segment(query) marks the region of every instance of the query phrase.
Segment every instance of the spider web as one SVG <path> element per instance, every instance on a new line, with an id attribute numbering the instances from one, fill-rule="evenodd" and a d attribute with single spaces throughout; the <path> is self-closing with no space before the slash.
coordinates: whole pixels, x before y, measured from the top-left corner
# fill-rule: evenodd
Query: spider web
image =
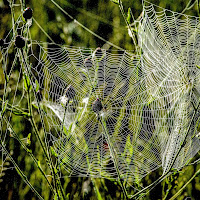
<path id="1" fill-rule="evenodd" d="M 195 112 L 199 103 L 199 64 L 199 18 L 184 15 L 161 8 L 158 9 L 155 5 L 145 2 L 143 9 L 143 16 L 139 24 L 138 35 L 141 54 L 136 55 L 128 51 L 120 51 L 63 46 L 56 44 L 31 41 L 27 52 L 23 51 L 27 56 L 26 60 L 31 76 L 33 87 L 36 91 L 34 105 L 41 107 L 40 113 L 46 137 L 46 143 L 53 146 L 60 164 L 64 169 L 67 176 L 88 176 L 108 178 L 117 178 L 119 169 L 121 178 L 137 182 L 151 172 L 162 166 L 163 174 L 173 167 L 179 169 L 189 162 L 199 150 L 198 126 L 199 112 Z M 97 115 L 92 108 L 94 102 L 98 97 L 104 107 Z M 67 98 L 66 91 L 71 86 L 76 94 L 71 98 Z M 12 37 L 3 57 L 7 59 L 14 37 Z M 24 97 L 24 94 L 17 102 L 13 101 L 9 103 L 15 108 Z M 22 73 L 20 70 L 17 81 L 19 84 Z M 14 96 L 17 94 L 17 84 Z M 19 51 L 15 54 L 20 57 Z"/>
<path id="2" fill-rule="evenodd" d="M 71 176 L 84 176 L 107 177 L 117 178 L 116 165 L 120 168 L 121 176 L 123 177 L 132 176 L 131 166 L 136 160 L 133 144 L 137 142 L 133 140 L 134 131 L 139 132 L 138 130 L 132 130 L 133 126 L 128 124 L 133 120 L 132 117 L 133 112 L 138 112 L 139 115 L 134 117 L 139 124 L 141 120 L 140 112 L 135 109 L 142 106 L 141 105 L 131 108 L 132 96 L 137 89 L 144 90 L 145 85 L 136 83 L 143 77 L 139 67 L 140 66 L 139 57 L 127 51 L 116 51 L 112 52 L 103 49 L 99 52 L 92 49 L 88 49 L 64 46 L 64 48 L 54 44 L 48 44 L 48 47 L 44 47 L 41 43 L 36 43 L 37 48 L 39 48 L 39 59 L 32 54 L 29 56 L 39 61 L 37 66 L 32 66 L 32 71 L 39 84 L 42 91 L 43 99 L 41 103 L 46 107 L 46 113 L 48 124 L 48 132 L 55 136 L 53 140 L 54 147 L 60 161 L 65 164 L 67 173 Z M 98 97 L 103 105 L 103 109 L 99 114 L 105 121 L 105 127 L 98 119 L 97 115 L 92 109 L 92 104 Z M 65 89 L 71 85 L 75 91 L 75 97 L 65 105 L 67 99 L 65 96 Z M 115 165 L 113 161 L 113 152 L 116 158 Z M 109 136 L 106 136 L 105 131 L 107 131 Z M 66 130 L 62 130 L 62 124 Z M 107 137 L 111 138 L 109 143 Z"/>
<path id="3" fill-rule="evenodd" d="M 198 107 L 200 94 L 199 87 L 199 68 L 196 66 L 199 65 L 199 18 L 185 15 L 157 7 L 149 2 L 145 2 L 144 9 L 144 16 L 142 20 L 139 32 L 140 45 L 143 51 L 141 61 L 146 77 L 146 84 L 148 92 L 152 101 L 150 106 L 153 113 L 153 118 L 156 125 L 156 130 L 160 143 L 160 151 L 162 159 L 162 166 L 165 173 L 173 164 L 173 168 L 178 168 L 184 166 L 188 160 L 194 156 L 199 150 L 199 137 L 194 137 L 197 133 L 197 129 L 199 113 L 195 113 L 195 109 Z M 176 158 L 176 154 L 180 151 L 180 152 Z M 174 163 L 174 158 L 176 159 Z"/>
<path id="4" fill-rule="evenodd" d="M 22 67 L 19 62 L 21 55 L 15 46 L 13 45 L 15 40 L 15 34 L 12 28 L 4 39 L 4 45 L 0 49 L 1 56 L 0 61 L 2 69 L 3 67 L 3 72 L 7 80 L 4 84 L 4 90 L 3 99 L 0 98 L 2 107 L 0 114 L 0 150 L 1 154 L 0 163 L 0 177 L 2 181 L 7 170 L 15 168 L 15 162 L 11 159 L 14 153 L 13 150 L 8 152 L 5 147 L 7 140 L 8 136 L 19 140 L 25 147 L 27 138 L 20 138 L 17 134 L 14 129 L 15 123 L 13 119 L 13 113 L 16 113 L 20 108 L 24 112 L 28 112 L 28 109 L 21 105 L 25 98 L 26 99 L 24 86 L 22 89 L 21 87 L 23 80 L 21 77 L 23 76 Z M 31 25 L 32 21 L 30 19 L 24 26 L 20 15 L 16 21 L 14 25 L 19 34 L 23 28 L 28 31 Z M 9 98 L 5 101 L 4 97 Z M 14 164 L 14 166 L 11 166 L 11 163 Z M 15 72 L 15 75 L 12 74 Z"/>

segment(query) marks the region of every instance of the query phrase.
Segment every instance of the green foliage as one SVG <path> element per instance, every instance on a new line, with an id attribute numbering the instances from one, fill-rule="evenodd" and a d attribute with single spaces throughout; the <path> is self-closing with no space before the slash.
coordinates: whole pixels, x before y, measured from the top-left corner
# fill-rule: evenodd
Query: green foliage
<path id="1" fill-rule="evenodd" d="M 31 144 L 31 133 L 29 133 L 27 139 L 27 143 L 29 147 Z"/>
<path id="2" fill-rule="evenodd" d="M 119 0 L 111 0 L 112 2 L 118 5 L 119 5 Z"/>
<path id="3" fill-rule="evenodd" d="M 128 8 L 127 19 L 127 21 L 130 25 L 131 21 L 131 8 Z"/>
<path id="4" fill-rule="evenodd" d="M 58 169 L 56 160 L 57 154 L 53 148 L 48 149 L 51 153 L 52 157 L 48 159 L 45 154 L 35 133 L 34 124 L 30 122 L 31 114 L 28 110 L 28 103 L 26 98 L 21 100 L 25 87 L 26 92 L 30 92 L 29 96 L 32 101 L 33 109 L 33 118 L 38 129 L 38 134 L 43 142 L 46 139 L 40 123 L 38 104 L 34 102 L 34 94 L 31 90 L 32 87 L 31 82 L 26 70 L 23 74 L 23 80 L 19 82 L 18 94 L 14 100 L 15 87 L 19 72 L 19 65 L 25 67 L 23 64 L 15 63 L 13 75 L 11 77 L 9 73 L 13 60 L 9 60 L 5 64 L 4 57 L 1 53 L 0 58 L 1 62 L 0 67 L 0 96 L 1 100 L 0 113 L 0 117 L 8 117 L 12 118 L 10 125 L 15 132 L 14 137 L 6 137 L 5 143 L 14 159 L 12 163 L 15 167 L 16 171 L 12 170 L 6 170 L 4 177 L 1 177 L 0 190 L 3 199 L 39 199 L 38 194 L 31 191 L 35 188 L 44 199 L 60 199 L 63 188 L 65 199 L 123 199 L 123 193 L 118 183 L 114 180 L 107 180 L 92 178 L 66 178 L 59 182 Z M 27 6 L 33 7 L 33 24 L 30 30 L 32 39 L 45 42 L 51 39 L 57 43 L 76 46 L 93 47 L 103 46 L 105 49 L 111 46 L 90 34 L 69 18 L 50 1 L 43 1 L 27 1 Z M 82 1 L 68 1 L 58 0 L 57 3 L 65 10 L 71 14 L 74 18 L 85 26 L 105 39 L 125 49 L 131 50 L 134 49 L 132 41 L 128 34 L 126 25 L 118 7 L 119 0 L 103 1 L 84 0 Z M 192 177 L 192 173 L 199 168 L 199 164 L 184 169 L 185 173 L 177 173 L 172 175 L 160 184 L 145 197 L 141 193 L 140 197 L 146 199 L 167 199 L 171 197 Z M 11 14 L 14 15 L 14 20 L 16 20 L 23 10 L 19 4 L 25 1 L 16 1 L 14 6 L 7 1 L 2 1 L 0 4 L 0 25 L 1 23 L 0 37 L 4 39 L 12 27 L 12 19 Z M 183 199 L 189 196 L 192 198 L 197 199 L 200 192 L 200 179 L 197 175 L 180 195 L 177 199 Z M 131 8 L 133 11 L 136 20 L 142 10 L 141 0 L 133 1 L 123 0 L 124 10 L 128 11 L 126 20 L 131 24 Z M 155 4 L 180 12 L 185 8 L 187 2 L 179 0 L 175 2 L 164 0 L 160 1 L 154 1 Z M 152 183 L 162 173 L 160 169 L 145 178 L 140 184 L 133 183 L 135 187 L 140 189 L 148 184 Z M 126 143 L 124 154 L 128 152 L 133 153 L 131 140 L 128 136 Z M 1 139 L 4 138 L 8 124 L 4 119 L 1 125 Z M 195 7 L 185 12 L 188 14 L 197 15 L 199 9 Z M 69 136 L 73 126 L 73 122 L 67 131 L 63 126 L 64 133 Z M 82 108 L 77 116 L 77 126 L 83 112 L 84 108 Z M 35 92 L 40 90 L 38 81 L 35 79 Z M 133 125 L 136 133 L 141 123 L 139 120 L 138 123 Z M 19 142 L 26 138 L 27 149 Z M 10 56 L 16 53 L 14 48 L 9 51 Z M 11 108 L 14 101 L 19 102 L 15 108 Z M 134 194 L 130 187 L 128 193 Z M 6 73 L 1 70 L 6 67 Z M 121 127 L 120 120 L 117 125 Z M 5 97 L 4 89 L 7 89 Z M 9 85 L 4 85 L 6 81 Z M 7 158 L 9 163 L 11 158 Z M 0 158 L 0 163 L 4 162 Z M 25 19 L 22 23 L 26 24 Z M 10 7 L 15 9 L 11 11 Z M 41 109 L 42 113 L 46 111 Z M 123 116 L 124 112 L 119 114 Z M 160 189 L 162 184 L 163 190 Z M 52 158 L 52 163 L 49 162 Z M 6 99 L 4 102 L 3 97 Z M 138 110 L 142 109 L 141 106 Z M 52 190 L 53 185 L 55 186 Z"/>

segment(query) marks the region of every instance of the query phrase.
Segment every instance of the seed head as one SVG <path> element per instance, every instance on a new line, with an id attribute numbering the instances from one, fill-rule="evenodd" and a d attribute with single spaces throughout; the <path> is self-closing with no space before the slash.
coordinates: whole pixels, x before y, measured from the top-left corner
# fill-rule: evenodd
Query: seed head
<path id="1" fill-rule="evenodd" d="M 0 39 L 0 47 L 3 47 L 4 45 L 4 40 L 2 39 Z"/>
<path id="2" fill-rule="evenodd" d="M 24 11 L 23 14 L 23 18 L 24 16 L 25 20 L 30 19 L 32 18 L 33 10 L 31 8 L 27 7 Z"/>
<path id="3" fill-rule="evenodd" d="M 99 113 L 103 108 L 102 104 L 99 98 L 98 98 L 93 102 L 92 106 L 92 110 L 97 113 Z"/>
<path id="4" fill-rule="evenodd" d="M 66 90 L 65 94 L 68 99 L 73 99 L 74 98 L 76 93 L 74 87 L 71 85 L 69 85 Z"/>
<path id="5" fill-rule="evenodd" d="M 25 40 L 22 36 L 18 35 L 17 37 L 16 35 L 15 44 L 17 48 L 23 48 L 25 45 Z"/>

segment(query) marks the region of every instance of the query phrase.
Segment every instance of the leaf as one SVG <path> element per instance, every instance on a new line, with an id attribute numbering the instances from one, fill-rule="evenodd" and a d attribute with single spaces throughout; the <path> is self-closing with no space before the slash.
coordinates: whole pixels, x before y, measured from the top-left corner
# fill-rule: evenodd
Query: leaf
<path id="1" fill-rule="evenodd" d="M 68 193 L 66 197 L 67 199 L 68 200 L 70 199 L 70 193 Z"/>
<path id="2" fill-rule="evenodd" d="M 69 127 L 68 132 L 70 134 L 72 130 L 73 123 L 71 123 Z"/>
<path id="3" fill-rule="evenodd" d="M 196 67 L 200 69 L 200 66 L 196 65 Z"/>
<path id="4" fill-rule="evenodd" d="M 35 91 L 38 92 L 40 87 L 39 82 L 38 84 L 37 78 L 35 81 L 36 87 Z"/>
<path id="5" fill-rule="evenodd" d="M 27 92 L 30 88 L 30 80 L 28 76 L 24 73 L 24 86 Z"/>
<path id="6" fill-rule="evenodd" d="M 33 107 L 36 107 L 34 108 L 39 109 L 39 107 L 34 103 L 36 102 L 32 102 Z"/>
<path id="7" fill-rule="evenodd" d="M 118 5 L 119 5 L 119 0 L 109 0 Z"/>
<path id="8" fill-rule="evenodd" d="M 54 171 L 56 175 L 58 172 L 58 171 L 54 166 Z"/>
<path id="9" fill-rule="evenodd" d="M 40 161 L 38 159 L 38 163 L 37 161 L 38 164 L 38 167 L 41 168 Z"/>
<path id="10" fill-rule="evenodd" d="M 29 147 L 31 144 L 31 133 L 29 133 L 27 139 L 27 143 Z"/>
<path id="11" fill-rule="evenodd" d="M 57 193 L 55 193 L 54 198 L 54 200 L 58 200 L 57 195 Z"/>
<path id="12" fill-rule="evenodd" d="M 6 100 L 6 101 L 2 103 L 3 108 L 2 111 L 2 116 L 5 111 L 7 106 L 8 100 Z"/>
<path id="13" fill-rule="evenodd" d="M 103 200 L 103 197 L 102 199 L 101 194 L 98 187 L 97 186 L 96 180 L 94 178 L 90 178 L 92 179 L 92 182 L 94 186 L 94 190 L 96 194 L 98 200 Z"/>
<path id="14" fill-rule="evenodd" d="M 54 149 L 52 148 L 54 147 L 50 147 L 52 155 L 54 155 L 55 157 L 59 157 L 58 156 Z"/>
<path id="15" fill-rule="evenodd" d="M 25 25 L 26 21 L 24 17 L 22 17 L 22 21 L 23 21 Z M 23 16 L 23 15 L 22 14 L 22 16 Z"/>
<path id="16" fill-rule="evenodd" d="M 63 128 L 63 132 L 66 134 L 64 135 L 68 135 L 68 131 L 64 125 Z"/>
<path id="17" fill-rule="evenodd" d="M 18 110 L 13 110 L 13 114 L 20 116 L 29 117 L 30 117 L 30 114 L 26 112 L 16 111 Z"/>
<path id="18" fill-rule="evenodd" d="M 131 8 L 128 8 L 127 19 L 127 21 L 130 25 L 131 19 Z"/>
<path id="19" fill-rule="evenodd" d="M 27 149 L 28 152 L 31 153 L 32 153 L 32 150 L 31 149 Z"/>

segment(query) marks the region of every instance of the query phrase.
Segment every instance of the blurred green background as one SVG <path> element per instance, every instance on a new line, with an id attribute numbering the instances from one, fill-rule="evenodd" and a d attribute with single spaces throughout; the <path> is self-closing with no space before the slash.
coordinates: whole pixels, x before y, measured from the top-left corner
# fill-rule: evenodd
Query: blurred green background
<path id="1" fill-rule="evenodd" d="M 124 49 L 129 50 L 134 50 L 134 45 L 128 33 L 125 22 L 118 6 L 108 0 L 55 0 L 61 7 L 75 19 L 89 29 L 103 38 Z M 35 19 L 49 36 L 57 43 L 61 44 L 84 47 L 94 48 L 98 47 L 109 48 L 108 44 L 91 34 L 85 30 L 66 15 L 49 0 L 44 0 L 36 1 L 26 0 L 26 7 L 31 7 L 33 10 L 33 15 Z M 98 188 L 103 199 L 122 199 L 120 186 L 115 181 L 100 179 L 95 180 L 97 189 L 89 178 L 63 178 L 62 181 L 66 194 L 69 194 L 69 199 L 98 199 L 95 192 Z M 0 200 L 9 199 L 20 200 L 38 199 L 12 167 L 12 164 L 9 160 L 5 162 L 0 161 L 4 164 L 0 168 Z M 8 137 L 7 142 L 7 146 L 10 152 L 13 156 L 15 160 L 24 172 L 32 184 L 45 199 L 54 199 L 44 179 L 40 174 L 39 171 L 25 151 L 21 147 L 12 137 Z M 191 178 L 195 171 L 199 169 L 200 165 L 195 165 L 184 168 L 179 174 L 171 176 L 156 187 L 142 199 L 164 199 L 163 188 L 165 192 L 169 189 L 169 193 L 166 199 L 172 196 Z M 186 14 L 198 16 L 198 10 L 197 1 L 167 0 L 149 1 L 155 4 L 174 11 L 182 12 L 190 1 L 190 5 L 196 2 L 190 10 L 185 11 Z M 0 38 L 5 38 L 12 27 L 11 14 L 9 1 L 5 0 L 0 0 Z M 177 199 L 182 200 L 188 197 L 195 200 L 200 199 L 200 176 L 197 176 L 183 191 Z M 13 114 L 14 128 L 21 138 L 27 137 L 30 130 L 30 122 L 22 117 L 14 116 Z M 142 2 L 138 0 L 123 0 L 124 9 L 127 13 L 129 6 L 131 9 L 136 20 L 142 12 Z M 32 40 L 51 42 L 48 38 L 34 21 L 31 30 L 31 34 Z M 36 142 L 36 138 L 32 137 L 32 148 L 38 160 L 43 159 L 40 147 Z M 154 178 L 159 176 L 163 171 L 159 170 L 147 176 L 142 183 L 145 185 L 150 184 Z M 21 13 L 20 0 L 14 2 L 14 8 L 15 20 Z M 0 63 L 0 98 L 3 94 L 4 82 L 2 67 Z M 194 159 L 200 158 L 198 154 Z M 6 170 L 5 167 L 11 167 Z M 15 80 L 13 77 L 13 85 Z"/>

